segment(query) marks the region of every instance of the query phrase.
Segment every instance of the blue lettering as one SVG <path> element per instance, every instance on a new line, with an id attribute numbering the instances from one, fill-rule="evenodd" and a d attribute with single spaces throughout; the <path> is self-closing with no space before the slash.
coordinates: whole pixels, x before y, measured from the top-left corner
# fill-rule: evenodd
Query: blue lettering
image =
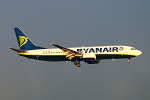
<path id="1" fill-rule="evenodd" d="M 111 46 L 109 49 L 109 52 L 111 52 Z"/>
<path id="2" fill-rule="evenodd" d="M 98 52 L 102 52 L 102 48 L 98 49 L 100 48 L 96 48 L 96 54 Z"/>
<path id="3" fill-rule="evenodd" d="M 106 48 L 104 48 L 103 52 L 107 51 L 108 53 L 108 49 Z"/>
<path id="4" fill-rule="evenodd" d="M 77 49 L 77 53 L 78 52 L 82 53 L 82 49 Z"/>
<path id="5" fill-rule="evenodd" d="M 108 52 L 118 52 L 118 50 L 121 50 L 117 48 L 119 47 L 110 47 L 108 48 L 94 48 L 96 49 L 92 48 L 87 48 L 81 49 L 77 49 L 77 52 L 84 53 L 95 53 Z M 122 49 L 122 48 L 121 47 L 121 49 Z"/>
<path id="6" fill-rule="evenodd" d="M 111 51 L 116 52 L 114 51 L 118 52 L 118 47 L 113 47 L 113 50 Z"/>
<path id="7" fill-rule="evenodd" d="M 90 54 L 92 52 L 95 53 L 94 49 L 92 47 L 89 51 Z"/>
<path id="8" fill-rule="evenodd" d="M 84 53 L 87 53 L 89 48 L 85 49 L 82 49 L 86 52 Z"/>

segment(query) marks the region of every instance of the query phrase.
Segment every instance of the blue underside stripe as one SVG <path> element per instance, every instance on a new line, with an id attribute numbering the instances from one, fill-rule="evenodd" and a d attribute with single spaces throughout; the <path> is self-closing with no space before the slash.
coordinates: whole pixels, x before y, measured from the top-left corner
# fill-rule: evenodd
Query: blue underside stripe
<path id="1" fill-rule="evenodd" d="M 20 55 L 22 56 L 33 59 L 37 59 L 38 57 L 38 60 L 51 61 L 69 61 L 69 59 L 65 57 L 67 56 L 65 55 L 58 55 L 60 56 L 56 55 L 51 55 L 53 56 L 48 55 L 44 55 L 40 56 L 39 54 L 39 56 L 35 55 L 37 56 L 33 55 Z M 133 55 L 122 55 L 116 54 L 117 55 L 112 54 L 114 55 L 109 54 L 108 56 L 108 54 L 106 55 L 102 54 L 104 55 L 99 54 L 99 56 L 97 53 L 96 58 L 97 59 L 114 59 L 112 58 L 116 59 L 123 58 L 128 58 L 137 57 Z"/>

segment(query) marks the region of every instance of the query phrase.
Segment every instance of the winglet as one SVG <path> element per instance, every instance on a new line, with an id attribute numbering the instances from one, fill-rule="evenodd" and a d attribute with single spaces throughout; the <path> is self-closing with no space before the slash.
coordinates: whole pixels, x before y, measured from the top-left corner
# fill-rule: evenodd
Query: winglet
<path id="1" fill-rule="evenodd" d="M 58 44 L 52 43 L 51 44 L 51 45 L 55 45 L 54 46 Z"/>

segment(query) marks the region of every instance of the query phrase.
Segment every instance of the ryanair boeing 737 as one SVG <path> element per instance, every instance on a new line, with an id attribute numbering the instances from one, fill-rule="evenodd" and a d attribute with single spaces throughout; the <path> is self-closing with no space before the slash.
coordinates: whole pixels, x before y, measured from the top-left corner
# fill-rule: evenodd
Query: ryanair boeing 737
<path id="1" fill-rule="evenodd" d="M 83 61 L 89 64 L 96 64 L 100 63 L 100 60 L 103 59 L 116 59 L 127 58 L 127 62 L 129 63 L 131 58 L 132 60 L 133 58 L 142 54 L 142 52 L 138 50 L 133 47 L 129 46 L 116 46 L 118 45 L 112 46 L 102 46 L 84 47 L 77 47 L 67 48 L 63 46 L 56 44 L 51 44 L 56 47 L 58 48 L 54 48 L 48 49 L 43 47 L 37 46 L 24 34 L 22 30 L 18 28 L 14 28 L 16 35 L 16 36 L 19 46 L 20 49 L 10 48 L 11 49 L 17 52 L 21 56 L 26 57 L 30 59 L 33 59 L 47 61 L 69 61 L 74 62 L 74 64 L 78 67 L 80 67 L 81 66 L 80 61 Z"/>

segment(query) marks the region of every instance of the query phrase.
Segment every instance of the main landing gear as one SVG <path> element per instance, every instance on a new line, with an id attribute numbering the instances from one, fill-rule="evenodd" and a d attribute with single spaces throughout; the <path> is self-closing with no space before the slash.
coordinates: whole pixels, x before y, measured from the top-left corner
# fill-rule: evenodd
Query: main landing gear
<path id="1" fill-rule="evenodd" d="M 78 60 L 74 61 L 74 64 L 78 67 L 80 67 L 81 66 L 80 61 L 76 61 Z"/>

